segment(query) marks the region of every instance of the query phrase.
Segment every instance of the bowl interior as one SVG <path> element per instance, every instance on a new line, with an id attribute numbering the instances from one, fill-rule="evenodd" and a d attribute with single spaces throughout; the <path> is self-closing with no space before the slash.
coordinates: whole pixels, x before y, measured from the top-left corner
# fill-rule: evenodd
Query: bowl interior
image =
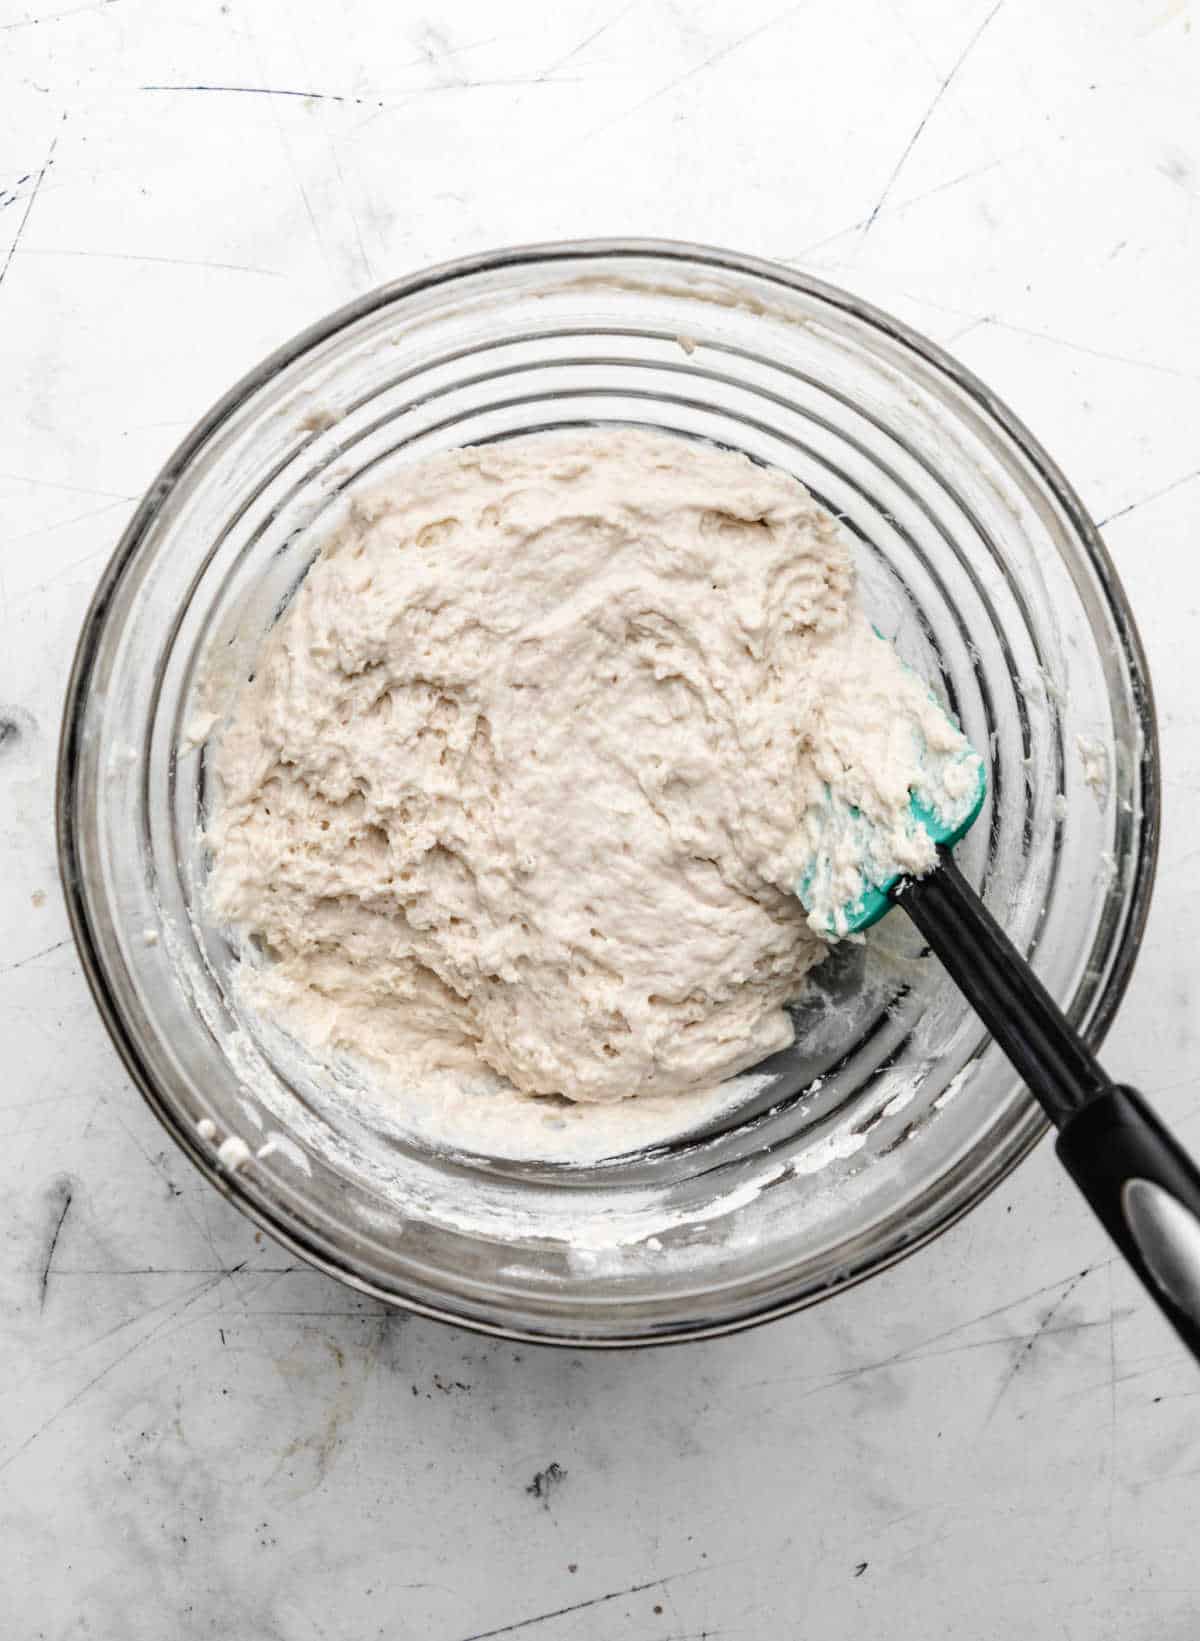
<path id="1" fill-rule="evenodd" d="M 797 1045 L 710 1099 L 639 1115 L 635 1143 L 583 1127 L 593 1114 L 545 1109 L 549 1161 L 510 1154 L 504 1101 L 481 1093 L 463 1123 L 438 1126 L 428 1091 L 397 1101 L 345 1064 L 322 1065 L 239 1006 L 232 949 L 205 914 L 207 742 L 345 498 L 432 451 L 554 428 L 628 423 L 715 442 L 794 473 L 850 531 L 869 615 L 941 693 L 989 764 L 989 806 L 957 855 L 1067 1014 L 1098 1041 L 1120 997 L 1147 909 L 1159 812 L 1153 715 L 1136 633 L 1098 538 L 1066 484 L 1021 426 L 937 350 L 851 298 L 766 265 L 683 246 L 558 246 L 477 259 L 386 288 L 311 330 L 239 384 L 186 441 L 139 510 L 102 584 L 82 638 L 64 724 L 59 813 L 64 875 L 87 970 L 119 1047 L 159 1116 L 222 1188 L 305 1257 L 378 1295 L 493 1330 L 597 1344 L 681 1337 L 727 1328 L 805 1302 L 881 1267 L 947 1224 L 995 1184 L 1042 1132 L 1033 1104 L 899 912 L 817 969 L 796 1005 Z M 265 1152 L 234 1174 L 218 1165 L 203 1120 Z"/>

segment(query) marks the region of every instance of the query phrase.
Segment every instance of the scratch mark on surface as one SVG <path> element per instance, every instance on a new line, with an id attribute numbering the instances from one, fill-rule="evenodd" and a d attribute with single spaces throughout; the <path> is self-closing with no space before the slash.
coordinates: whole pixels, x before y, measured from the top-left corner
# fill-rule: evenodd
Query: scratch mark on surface
<path id="1" fill-rule="evenodd" d="M 992 316 L 981 316 L 980 318 L 973 320 L 953 332 L 943 340 L 942 345 L 948 348 L 960 341 L 977 329 L 989 323 Z"/>
<path id="2" fill-rule="evenodd" d="M 1103 528 L 1113 521 L 1124 517 L 1136 510 L 1164 497 L 1200 477 L 1200 469 L 1196 469 L 1173 481 L 1164 487 L 1117 510 L 1098 522 L 1098 528 Z"/>
<path id="3" fill-rule="evenodd" d="M 327 247 L 319 226 L 314 209 L 298 168 L 281 130 L 279 134 L 282 145 L 315 239 L 328 273 L 333 275 Z"/>
<path id="4" fill-rule="evenodd" d="M 383 99 L 297 88 L 203 84 L 182 85 L 148 84 L 138 88 L 141 92 L 186 94 L 191 93 L 257 96 L 268 98 L 296 99 L 312 103 L 324 102 L 384 111 L 400 109 L 420 97 L 449 92 L 464 92 L 483 89 L 549 84 L 578 84 L 576 79 L 551 81 L 541 76 L 518 76 L 475 80 L 452 81 L 419 88 L 396 102 L 389 102 Z"/>
<path id="5" fill-rule="evenodd" d="M 200 1229 L 210 1250 L 215 1267 L 222 1264 L 216 1246 L 208 1213 L 207 1195 L 200 1203 L 198 1213 L 193 1213 L 185 1204 L 185 1211 L 194 1224 Z M 235 1296 L 241 1301 L 243 1310 L 247 1309 L 236 1286 L 231 1281 Z"/>
<path id="6" fill-rule="evenodd" d="M 860 1366 L 820 1376 L 820 1382 L 811 1386 L 798 1400 L 806 1399 L 870 1374 L 910 1362 L 919 1362 L 959 1352 L 1018 1342 L 1019 1336 L 1003 1335 L 951 1346 L 944 1350 L 931 1349 L 984 1322 L 995 1319 L 1043 1295 L 1053 1293 L 1076 1280 L 1074 1273 L 1068 1277 L 1046 1284 L 1016 1297 L 1001 1305 L 892 1353 L 886 1357 Z M 765 1385 L 796 1382 L 790 1378 L 755 1381 L 740 1388 L 745 1391 Z M 1079 1331 L 1103 1323 L 1077 1323 L 1062 1331 Z"/>
<path id="7" fill-rule="evenodd" d="M 24 592 L 15 602 L 18 609 L 54 584 L 64 584 L 67 577 L 102 555 L 110 555 L 114 549 L 111 540 L 106 540 L 83 555 L 58 569 L 55 574 Z M 36 534 L 48 533 L 63 526 L 51 526 L 46 532 L 36 532 Z M 81 522 L 78 518 L 64 521 L 64 525 Z M 131 497 L 125 504 L 129 506 L 136 498 Z M 107 507 L 99 511 L 108 512 L 111 508 Z M 89 513 L 85 518 L 97 516 Z M 113 503 L 114 507 L 120 503 Z"/>
<path id="8" fill-rule="evenodd" d="M 698 1630 L 672 1631 L 662 1638 L 662 1641 L 714 1641 L 718 1638 L 735 1633 L 723 1627 L 708 1627 Z"/>
<path id="9" fill-rule="evenodd" d="M 1164 375 L 1177 379 L 1194 382 L 1200 379 L 1196 372 L 1182 370 L 1159 362 L 1094 348 L 1044 331 L 1010 322 L 994 314 L 976 314 L 967 309 L 932 300 L 926 295 L 897 286 L 900 295 L 922 307 L 1017 335 L 1024 336 L 1094 358 Z"/>
<path id="10" fill-rule="evenodd" d="M 0 25 L 0 33 L 13 30 L 38 26 L 89 13 L 101 11 L 117 3 L 117 0 L 93 0 L 93 3 L 33 18 L 26 19 Z"/>
<path id="11" fill-rule="evenodd" d="M 224 1266 L 217 1251 L 206 1211 L 209 1194 L 206 1192 L 201 1200 L 201 1211 L 199 1215 L 183 1196 L 172 1196 L 172 1204 L 178 1206 L 196 1230 L 206 1241 L 213 1257 L 213 1267 L 219 1270 L 218 1280 L 230 1279 L 236 1297 L 240 1298 L 236 1284 L 232 1284 L 232 1276 L 241 1266 L 230 1269 Z M 126 1124 L 113 1106 L 108 1105 L 109 1116 L 150 1168 L 172 1188 L 173 1182 L 162 1160 L 163 1152 L 157 1158 L 144 1146 L 131 1128 Z"/>
<path id="12" fill-rule="evenodd" d="M 969 309 L 932 300 L 927 294 L 923 294 L 901 287 L 897 287 L 899 294 L 908 300 L 936 312 L 950 315 L 963 320 L 980 320 L 986 317 Z M 992 322 L 997 322 L 993 316 Z"/>
<path id="13" fill-rule="evenodd" d="M 377 1324 L 389 1315 L 386 1309 L 371 1311 L 357 1311 L 324 1307 L 319 1309 L 268 1309 L 252 1313 L 273 1318 L 310 1318 L 350 1320 L 366 1324 Z M 282 1278 L 276 1278 L 273 1282 L 256 1291 L 253 1296 L 256 1301 Z"/>
<path id="14" fill-rule="evenodd" d="M 67 493 L 112 498 L 110 499 L 132 501 L 139 499 L 135 495 L 70 485 L 61 482 L 35 478 L 29 476 L 0 471 L 0 481 L 6 481 L 25 484 L 35 487 L 51 489 Z"/>
<path id="15" fill-rule="evenodd" d="M 0 285 L 2 285 L 21 240 L 27 228 L 33 208 L 47 173 L 53 163 L 62 125 L 52 140 L 45 160 L 37 176 L 28 198 L 27 204 L 0 272 Z"/>
<path id="16" fill-rule="evenodd" d="M 385 107 L 383 102 L 373 99 L 308 89 L 195 83 L 191 84 L 147 84 L 140 87 L 139 91 L 151 93 L 203 93 L 229 95 L 247 95 L 280 98 L 292 98 L 312 102 L 324 101 L 370 107 Z"/>
<path id="17" fill-rule="evenodd" d="M 106 514 L 121 506 L 128 506 L 130 502 L 137 498 L 118 498 L 102 506 L 79 515 L 74 515 L 38 529 L 7 538 L 7 545 L 12 546 L 19 542 L 41 537 Z M 35 590 L 40 590 L 58 580 L 58 573 L 39 585 Z"/>
<path id="18" fill-rule="evenodd" d="M 14 972 L 41 958 L 51 954 L 71 944 L 70 936 L 42 949 L 0 969 L 0 975 Z"/>
<path id="19" fill-rule="evenodd" d="M 282 271 L 250 265 L 231 264 L 215 261 L 159 256 L 137 253 L 123 253 L 78 249 L 37 248 L 23 251 L 21 255 L 34 256 L 100 259 L 235 272 L 272 277 L 283 277 Z"/>
<path id="20" fill-rule="evenodd" d="M 331 159 L 338 178 L 342 198 L 353 228 L 358 252 L 367 281 L 372 284 L 376 281 L 364 242 L 359 221 L 351 200 L 350 193 L 334 140 L 329 136 L 327 143 Z"/>
<path id="21" fill-rule="evenodd" d="M 32 1108 L 40 1109 L 68 1102 L 81 1100 L 87 1097 L 86 1091 L 80 1091 L 48 1097 L 37 1097 L 0 1104 L 0 1113 Z"/>
<path id="22" fill-rule="evenodd" d="M 915 1354 L 925 1350 L 928 1345 L 938 1343 L 982 1322 L 992 1320 L 1033 1300 L 1055 1291 L 1076 1280 L 1077 1272 L 1072 1275 L 1041 1285 L 965 1322 L 956 1325 L 923 1341 L 918 1345 L 886 1359 L 881 1365 L 890 1365 L 901 1357 Z"/>
<path id="23" fill-rule="evenodd" d="M 1138 359 L 1134 357 L 1098 349 L 1045 332 L 993 317 L 983 322 L 1012 333 L 1022 335 L 1105 361 L 1117 363 L 1188 381 L 1198 380 L 1196 373 L 1178 369 L 1155 361 Z"/>
<path id="24" fill-rule="evenodd" d="M 1038 1340 L 1043 1337 L 1054 1318 L 1081 1283 L 1094 1267 L 1088 1266 L 1081 1271 L 1065 1285 L 1057 1298 L 1046 1312 L 1040 1323 L 1015 1357 L 997 1392 L 985 1423 L 990 1421 L 999 1407 L 1011 1385 L 1025 1365 Z"/>
<path id="25" fill-rule="evenodd" d="M 810 0 L 799 0 L 799 4 L 794 4 L 721 48 L 690 69 L 675 77 L 644 99 L 602 126 L 587 134 L 589 140 L 614 126 L 634 117 L 653 104 L 668 96 L 680 87 L 755 41 L 808 6 Z"/>
<path id="26" fill-rule="evenodd" d="M 1006 164 L 1022 149 L 1011 153 L 964 172 L 917 194 L 911 195 L 888 207 L 888 214 L 901 214 L 909 209 L 938 195 L 958 187 Z M 862 217 L 827 236 L 802 248 L 800 252 L 782 259 L 786 262 L 794 262 L 854 232 L 864 230 L 870 218 Z"/>
<path id="27" fill-rule="evenodd" d="M 255 1267 L 245 1272 L 249 1278 L 267 1274 L 271 1279 L 252 1289 L 251 1295 L 256 1307 L 260 1306 L 265 1296 L 289 1275 L 295 1273 L 301 1267 L 291 1266 L 279 1267 Z M 317 1315 L 344 1315 L 363 1320 L 377 1317 L 382 1312 L 338 1311 L 331 1308 L 324 1311 L 315 1311 L 310 1314 Z M 239 1292 L 238 1297 L 247 1316 L 250 1314 L 250 1310 Z M 261 1314 L 275 1315 L 275 1311 L 265 1310 Z M 281 1312 L 277 1314 L 292 1314 L 289 1312 Z"/>
<path id="28" fill-rule="evenodd" d="M 83 1128 L 81 1137 L 86 1140 L 91 1131 L 101 1107 L 106 1104 L 104 1095 L 101 1091 L 97 1096 Z"/>
<path id="29" fill-rule="evenodd" d="M 51 1235 L 45 1257 L 40 1282 L 39 1309 L 44 1310 L 46 1302 L 51 1266 L 62 1228 L 73 1199 L 73 1190 L 69 1182 L 64 1182 L 61 1188 L 63 1200 L 61 1209 Z"/>
<path id="30" fill-rule="evenodd" d="M 239 1284 L 232 1280 L 235 1276 L 247 1270 L 248 1260 L 244 1259 L 224 1272 L 224 1277 L 228 1278 L 233 1295 L 244 1314 L 248 1316 L 249 1310 Z M 213 1248 L 214 1258 L 218 1257 L 213 1240 L 210 1233 L 209 1238 L 209 1245 Z M 269 1287 L 274 1285 L 276 1278 L 265 1286 Z M 254 1272 L 247 1272 L 248 1275 L 254 1275 Z"/>
<path id="31" fill-rule="evenodd" d="M 498 1627 L 464 1637 L 462 1641 L 491 1641 L 491 1638 L 510 1634 L 523 1629 L 616 1600 L 665 1586 L 673 1579 L 683 1578 L 716 1569 L 702 1566 L 641 1583 Z"/>
<path id="32" fill-rule="evenodd" d="M 550 64 L 537 78 L 538 83 L 543 82 L 577 57 L 620 22 L 637 4 L 639 0 L 630 0 L 627 4 L 562 56 Z"/>
<path id="33" fill-rule="evenodd" d="M 1086 1331 L 1108 1325 L 1104 1320 L 1067 1322 L 1057 1327 L 1050 1327 L 1044 1322 L 1031 1332 L 1024 1334 L 1002 1334 L 992 1335 L 984 1339 L 946 1347 L 942 1349 L 922 1351 L 899 1359 L 898 1365 L 909 1362 L 922 1363 L 953 1355 L 1024 1343 L 1028 1347 L 1039 1338 L 1053 1338 Z"/>
<path id="34" fill-rule="evenodd" d="M 941 84 L 901 153 L 863 229 L 863 238 L 869 233 L 886 200 L 932 116 L 972 52 L 1006 1 L 997 0 L 969 40 Z"/>
<path id="35" fill-rule="evenodd" d="M 125 1277 L 200 1275 L 225 1277 L 243 1272 L 248 1276 L 280 1276 L 294 1273 L 302 1268 L 294 1266 L 277 1267 L 261 1266 L 249 1267 L 244 1259 L 232 1268 L 220 1264 L 199 1266 L 191 1265 L 161 1265 L 137 1267 L 94 1267 L 80 1266 L 60 1267 L 56 1274 L 58 1278 L 103 1276 L 112 1278 Z M 344 1314 L 317 1311 L 303 1314 Z M 357 1315 L 366 1313 L 346 1312 Z"/>
<path id="36" fill-rule="evenodd" d="M 553 79 L 543 76 L 515 76 L 431 85 L 415 91 L 398 103 L 385 105 L 390 110 L 403 109 L 409 103 L 422 97 L 451 92 L 468 92 L 478 90 L 548 85 L 555 86 L 568 86 L 584 83 L 585 76 L 571 76 Z"/>
<path id="37" fill-rule="evenodd" d="M 991 1335 L 983 1339 L 945 1345 L 937 1349 L 914 1348 L 857 1368 L 820 1376 L 820 1382 L 811 1385 L 796 1397 L 801 1401 L 839 1389 L 848 1383 L 891 1368 L 917 1365 L 973 1352 L 1007 1348 L 1026 1342 L 1040 1335 L 1051 1338 L 1107 1327 L 1107 1320 L 1069 1322 L 1060 1327 L 1036 1330 L 1032 1333 Z M 749 1382 L 740 1387 L 742 1393 L 773 1386 L 795 1384 L 797 1380 L 789 1375 Z M 958 1332 L 975 1325 L 976 1320 L 962 1324 Z"/>
<path id="38" fill-rule="evenodd" d="M 445 44 L 441 52 L 441 58 L 446 59 L 457 57 L 483 48 L 508 37 L 502 34 L 495 34 L 455 46 Z M 396 68 L 402 70 L 407 68 L 425 66 L 429 61 L 428 53 L 423 51 L 421 56 L 396 64 Z M 461 80 L 465 83 L 466 77 L 462 75 Z"/>
<path id="39" fill-rule="evenodd" d="M 1141 1494 L 1154 1488 L 1191 1480 L 1200 1474 L 1200 1467 L 1194 1467 L 1183 1470 L 1168 1471 L 1133 1484 L 1129 1490 L 1137 1494 Z M 1155 1583 L 1156 1590 L 1169 1591 L 1171 1587 Z M 1196 1591 L 1195 1585 L 1187 1588 L 1185 1593 L 1194 1595 Z"/>
<path id="40" fill-rule="evenodd" d="M 70 1350 L 44 1364 L 46 1370 L 52 1369 L 66 1362 L 77 1362 L 82 1352 L 89 1352 L 140 1322 L 144 1323 L 168 1307 L 179 1303 L 178 1294 L 172 1294 L 145 1308 L 139 1308 L 133 1315 L 128 1316 L 89 1339 L 81 1345 L 73 1345 Z M 75 1273 L 59 1269 L 56 1273 L 56 1278 L 61 1278 Z M 138 1273 L 144 1275 L 157 1275 L 162 1273 L 152 1271 Z M 110 1275 L 115 1273 L 103 1272 L 98 1274 Z M 207 1272 L 203 1274 L 213 1275 L 217 1273 Z"/>
<path id="41" fill-rule="evenodd" d="M 289 136 L 289 125 L 281 116 L 278 98 L 268 97 L 268 105 L 285 163 L 290 171 L 310 226 L 315 244 L 328 276 L 332 281 L 335 277 L 329 249 L 322 231 L 308 190 L 305 185 Z M 258 73 L 263 74 L 262 54 L 248 12 L 246 18 L 247 30 L 254 47 Z"/>
<path id="42" fill-rule="evenodd" d="M 125 1350 L 93 1377 L 23 1441 L 0 1464 L 0 1475 L 6 1470 L 63 1417 L 89 1394 L 93 1388 L 119 1367 L 128 1358 L 147 1345 L 174 1321 L 222 1280 L 225 1272 L 206 1280 L 149 1332 Z"/>

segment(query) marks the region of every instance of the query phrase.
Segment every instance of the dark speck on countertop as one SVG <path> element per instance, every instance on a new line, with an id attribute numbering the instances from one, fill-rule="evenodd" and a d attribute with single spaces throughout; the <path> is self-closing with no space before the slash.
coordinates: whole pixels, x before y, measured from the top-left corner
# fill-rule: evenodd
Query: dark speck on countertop
<path id="1" fill-rule="evenodd" d="M 536 1473 L 526 1488 L 526 1493 L 543 1502 L 543 1507 L 548 1509 L 551 1494 L 565 1479 L 568 1472 L 556 1461 Z"/>

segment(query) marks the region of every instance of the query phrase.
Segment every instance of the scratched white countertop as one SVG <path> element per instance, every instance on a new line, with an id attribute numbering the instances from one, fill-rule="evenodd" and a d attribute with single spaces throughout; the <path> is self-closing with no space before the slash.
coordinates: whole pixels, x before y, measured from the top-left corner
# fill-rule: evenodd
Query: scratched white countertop
<path id="1" fill-rule="evenodd" d="M 1196 1636 L 1200 1380 L 1042 1147 L 986 1205 L 917 1257 L 835 1302 L 744 1336 L 671 1350 L 598 1356 L 501 1344 L 392 1313 L 293 1263 L 219 1198 L 172 1149 L 124 1075 L 86 992 L 57 887 L 51 804 L 60 698 L 86 600 L 136 499 L 187 426 L 250 364 L 312 319 L 387 278 L 457 254 L 513 242 L 607 233 L 695 238 L 771 256 L 848 286 L 946 344 L 997 389 L 1055 453 L 1102 525 L 1143 630 L 1158 694 L 1167 790 L 1159 890 L 1136 975 L 1105 1055 L 1198 1144 L 1200 593 L 1195 521 L 1200 513 L 1200 33 L 1184 0 L 586 0 L 369 4 L 367 0 L 0 0 L 0 929 L 0 1634 L 10 1641 L 366 1638 L 672 1641 L 853 1637 L 1131 1641 Z"/>

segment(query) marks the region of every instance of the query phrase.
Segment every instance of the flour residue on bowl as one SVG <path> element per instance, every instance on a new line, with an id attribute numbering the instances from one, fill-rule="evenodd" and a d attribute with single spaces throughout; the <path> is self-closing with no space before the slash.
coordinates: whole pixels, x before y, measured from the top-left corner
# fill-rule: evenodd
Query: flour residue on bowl
<path id="1" fill-rule="evenodd" d="M 311 1042 L 312 1018 L 307 1006 L 294 1018 L 285 1005 L 264 1015 L 257 1007 L 258 989 L 248 982 L 255 956 L 248 952 L 233 984 L 250 1044 L 297 1083 L 320 1086 L 325 1094 L 377 1129 L 439 1154 L 586 1166 L 660 1147 L 701 1132 L 752 1102 L 774 1083 L 772 1075 L 749 1072 L 682 1093 L 595 1105 L 523 1094 L 499 1074 L 471 1059 L 454 1066 L 433 1064 L 414 1043 L 411 1054 L 387 1065 L 330 1047 L 315 1058 Z"/>

